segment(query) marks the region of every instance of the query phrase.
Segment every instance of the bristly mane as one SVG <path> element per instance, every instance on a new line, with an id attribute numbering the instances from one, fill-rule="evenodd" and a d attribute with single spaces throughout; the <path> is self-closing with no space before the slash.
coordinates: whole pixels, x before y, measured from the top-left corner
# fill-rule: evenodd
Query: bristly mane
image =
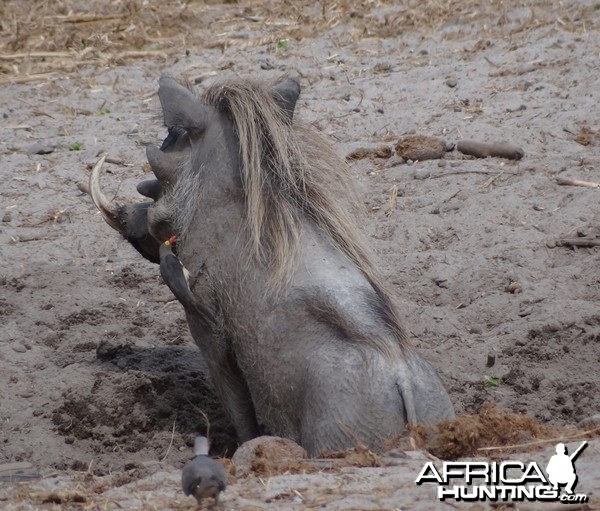
<path id="1" fill-rule="evenodd" d="M 293 276 L 302 229 L 302 216 L 308 216 L 331 238 L 333 242 L 368 278 L 381 300 L 382 311 L 401 339 L 405 337 L 393 307 L 379 282 L 368 252 L 361 240 L 360 232 L 347 213 L 349 199 L 357 196 L 349 178 L 350 174 L 346 164 L 316 130 L 290 117 L 276 100 L 269 87 L 261 83 L 244 80 L 213 85 L 204 92 L 201 100 L 229 114 L 239 138 L 250 247 L 250 254 L 272 267 L 271 289 L 276 293 L 284 288 Z"/>
<path id="2" fill-rule="evenodd" d="M 264 84 L 245 81 L 216 84 L 204 92 L 203 101 L 229 113 L 239 139 L 249 235 L 252 253 L 273 268 L 273 282 L 277 288 L 283 285 L 292 277 L 302 226 L 302 215 L 308 216 L 331 237 L 335 244 L 365 273 L 372 274 L 372 264 L 357 236 L 357 230 L 338 197 L 350 194 L 347 166 L 314 129 L 310 129 L 296 120 L 292 121 L 276 101 L 271 91 Z"/>

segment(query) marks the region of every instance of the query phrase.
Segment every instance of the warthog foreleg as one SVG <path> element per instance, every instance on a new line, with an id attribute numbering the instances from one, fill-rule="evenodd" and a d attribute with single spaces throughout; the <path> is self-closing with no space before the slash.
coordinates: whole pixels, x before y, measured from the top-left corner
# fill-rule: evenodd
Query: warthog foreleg
<path id="1" fill-rule="evenodd" d="M 238 441 L 243 442 L 259 436 L 259 428 L 251 396 L 245 380 L 229 347 L 230 343 L 225 339 L 207 330 L 201 320 L 194 315 L 187 314 L 190 331 L 206 362 L 217 394 L 226 412 L 236 429 Z"/>

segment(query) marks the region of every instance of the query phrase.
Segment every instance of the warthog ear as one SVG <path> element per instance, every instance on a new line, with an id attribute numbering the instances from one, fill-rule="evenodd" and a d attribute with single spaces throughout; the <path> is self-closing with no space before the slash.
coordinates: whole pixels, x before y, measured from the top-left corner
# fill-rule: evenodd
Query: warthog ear
<path id="1" fill-rule="evenodd" d="M 300 84 L 294 78 L 287 78 L 276 85 L 272 89 L 275 99 L 288 115 L 291 121 L 293 117 L 295 106 L 300 94 L 301 90 Z"/>
<path id="2" fill-rule="evenodd" d="M 172 77 L 164 74 L 159 80 L 159 87 L 158 94 L 163 110 L 164 122 L 167 127 L 181 127 L 187 130 L 191 134 L 202 132 L 205 129 L 207 117 L 206 109 L 190 90 L 182 86 Z"/>

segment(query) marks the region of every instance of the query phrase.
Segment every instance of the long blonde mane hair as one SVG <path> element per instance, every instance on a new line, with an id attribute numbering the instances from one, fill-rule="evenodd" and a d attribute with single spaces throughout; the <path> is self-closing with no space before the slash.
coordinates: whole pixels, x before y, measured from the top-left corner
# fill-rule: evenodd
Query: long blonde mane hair
<path id="1" fill-rule="evenodd" d="M 280 289 L 293 276 L 302 228 L 302 216 L 308 217 L 329 236 L 334 244 L 359 268 L 372 280 L 376 280 L 369 255 L 360 239 L 359 231 L 349 217 L 348 206 L 357 196 L 350 183 L 347 166 L 317 131 L 292 118 L 277 101 L 269 88 L 260 83 L 244 81 L 213 85 L 202 96 L 203 101 L 229 114 L 239 138 L 246 208 L 246 216 L 251 254 L 271 268 L 273 288 Z"/>
<path id="2" fill-rule="evenodd" d="M 289 283 L 294 273 L 298 257 L 304 219 L 308 218 L 327 234 L 334 245 L 354 263 L 372 285 L 376 295 L 371 303 L 383 322 L 392 332 L 397 344 L 402 350 L 409 349 L 406 336 L 392 301 L 375 270 L 359 229 L 349 216 L 349 211 L 359 208 L 356 191 L 350 179 L 350 173 L 345 161 L 338 156 L 328 142 L 312 127 L 297 120 L 276 100 L 272 90 L 263 84 L 249 81 L 236 81 L 215 85 L 206 90 L 202 97 L 203 101 L 230 115 L 239 140 L 249 246 L 249 256 L 267 265 L 271 273 L 270 290 L 276 295 Z M 389 339 L 372 339 L 368 341 L 389 355 L 390 351 Z"/>

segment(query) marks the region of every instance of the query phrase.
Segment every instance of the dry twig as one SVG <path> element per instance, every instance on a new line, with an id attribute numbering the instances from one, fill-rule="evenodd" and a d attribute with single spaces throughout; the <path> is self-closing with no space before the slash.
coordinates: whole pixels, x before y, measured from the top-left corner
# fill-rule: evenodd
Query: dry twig
<path id="1" fill-rule="evenodd" d="M 397 198 L 398 192 L 397 185 L 394 184 L 390 192 L 390 195 L 388 201 L 388 206 L 385 212 L 385 217 L 390 217 L 393 213 L 395 209 Z"/>
<path id="2" fill-rule="evenodd" d="M 466 171 L 461 171 L 445 172 L 438 174 L 430 176 L 430 179 L 439 178 L 448 176 L 452 175 L 473 174 L 493 175 L 497 177 L 502 174 L 503 175 L 518 175 L 521 173 L 515 172 L 507 172 L 503 170 L 501 173 L 495 171 L 489 172 L 490 171 L 471 170 Z"/>
<path id="3" fill-rule="evenodd" d="M 176 417 L 173 423 L 172 432 L 169 445 L 165 454 L 161 460 L 161 462 L 166 460 L 167 457 L 170 451 L 173 444 L 174 437 L 176 426 Z"/>
<path id="4" fill-rule="evenodd" d="M 583 236 L 582 238 L 566 239 L 559 239 L 555 241 L 555 246 L 567 246 L 574 247 L 589 248 L 593 247 L 600 246 L 600 239 L 585 238 Z"/>
<path id="5" fill-rule="evenodd" d="M 591 188 L 600 188 L 600 183 L 593 182 L 574 179 L 565 178 L 561 177 L 558 177 L 554 179 L 558 185 L 565 186 L 575 186 Z"/>
<path id="6" fill-rule="evenodd" d="M 517 449 L 530 447 L 552 443 L 564 442 L 577 439 L 600 432 L 600 427 L 598 427 L 593 429 L 585 431 L 572 435 L 541 440 L 519 444 L 516 444 L 501 446 L 481 447 L 476 450 L 480 451 L 491 451 L 511 449 Z"/>
<path id="7" fill-rule="evenodd" d="M 14 84 L 18 84 L 41 80 L 45 80 L 56 77 L 58 73 L 53 71 L 53 72 L 42 73 L 27 75 L 5 76 L 7 77 L 0 78 L 0 85 Z"/>

